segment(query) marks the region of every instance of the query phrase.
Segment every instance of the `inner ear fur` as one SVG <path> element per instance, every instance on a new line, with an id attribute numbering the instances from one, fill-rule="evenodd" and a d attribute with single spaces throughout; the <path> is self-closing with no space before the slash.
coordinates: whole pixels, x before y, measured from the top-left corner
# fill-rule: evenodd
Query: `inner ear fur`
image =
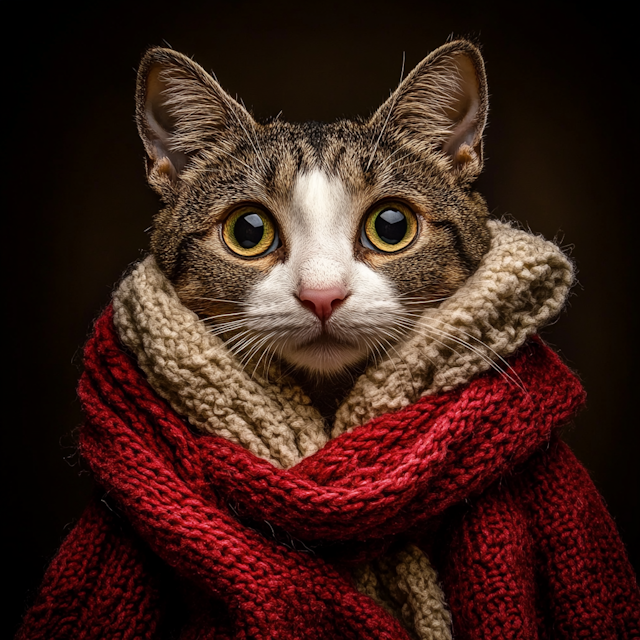
<path id="1" fill-rule="evenodd" d="M 136 101 L 136 117 L 138 129 L 148 156 L 148 178 L 153 187 L 162 192 L 177 182 L 192 158 L 212 145 L 226 147 L 224 132 L 240 124 L 246 127 L 255 124 L 248 112 L 227 94 L 210 75 L 188 57 L 167 48 L 152 48 L 144 55 L 138 71 Z"/>
<path id="2" fill-rule="evenodd" d="M 390 133 L 417 147 L 440 152 L 449 163 L 451 170 L 466 178 L 473 178 L 481 172 L 483 160 L 482 137 L 487 118 L 488 106 L 488 93 L 484 63 L 478 47 L 467 41 L 457 40 L 446 44 L 433 52 L 417 65 L 391 96 L 372 117 L 372 124 L 379 126 L 385 122 Z"/>

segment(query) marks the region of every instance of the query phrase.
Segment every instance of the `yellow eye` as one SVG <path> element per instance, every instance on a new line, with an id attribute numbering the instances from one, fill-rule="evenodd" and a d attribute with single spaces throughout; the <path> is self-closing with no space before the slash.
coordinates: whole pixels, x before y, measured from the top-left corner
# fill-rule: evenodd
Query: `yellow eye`
<path id="1" fill-rule="evenodd" d="M 278 247 L 278 236 L 276 227 L 270 214 L 258 207 L 249 205 L 239 208 L 230 215 L 224 223 L 222 229 L 223 238 L 228 247 L 235 253 L 244 257 L 254 257 L 269 253 Z"/>
<path id="2" fill-rule="evenodd" d="M 367 216 L 364 223 L 361 235 L 362 244 L 367 248 L 390 253 L 400 251 L 410 244 L 417 234 L 418 226 L 416 215 L 405 205 L 395 202 L 386 202 L 375 207 Z"/>

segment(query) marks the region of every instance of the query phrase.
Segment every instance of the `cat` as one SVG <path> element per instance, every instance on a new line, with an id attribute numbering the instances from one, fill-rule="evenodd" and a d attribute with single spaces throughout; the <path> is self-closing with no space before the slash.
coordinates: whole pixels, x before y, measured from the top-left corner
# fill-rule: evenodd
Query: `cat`
<path id="1" fill-rule="evenodd" d="M 148 155 L 148 180 L 167 206 L 154 219 L 150 250 L 183 304 L 203 318 L 239 357 L 266 365 L 274 356 L 293 366 L 319 404 L 341 393 L 347 373 L 356 371 L 406 337 L 420 311 L 449 297 L 474 272 L 489 247 L 487 203 L 472 187 L 483 166 L 482 137 L 487 117 L 487 85 L 483 61 L 478 49 L 466 40 L 443 45 L 420 63 L 369 119 L 294 124 L 275 119 L 260 124 L 208 74 L 188 57 L 169 49 L 150 49 L 141 63 L 137 93 L 137 124 Z"/>
<path id="2" fill-rule="evenodd" d="M 154 48 L 145 53 L 138 73 L 136 120 L 147 154 L 147 178 L 165 204 L 153 221 L 150 254 L 123 276 L 87 344 L 79 394 L 86 416 L 78 444 L 101 489 L 52 563 L 18 638 L 49 637 L 142 637 L 338 638 L 449 640 L 454 637 L 575 637 L 636 637 L 640 595 L 618 534 L 586 473 L 556 433 L 585 401 L 581 383 L 535 334 L 563 308 L 573 280 L 573 265 L 555 244 L 489 217 L 487 205 L 473 185 L 483 166 L 483 133 L 487 118 L 487 85 L 482 57 L 472 42 L 447 42 L 424 59 L 370 118 L 330 123 L 258 122 L 194 61 L 170 49 Z"/>

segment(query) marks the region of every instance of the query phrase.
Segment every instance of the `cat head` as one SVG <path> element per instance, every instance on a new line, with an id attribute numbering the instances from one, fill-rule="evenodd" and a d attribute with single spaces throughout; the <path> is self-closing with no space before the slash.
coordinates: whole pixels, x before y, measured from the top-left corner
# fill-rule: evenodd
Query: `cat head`
<path id="1" fill-rule="evenodd" d="M 261 124 L 196 63 L 171 49 L 153 48 L 146 53 L 140 65 L 137 90 L 137 124 L 148 155 L 148 180 L 167 205 L 154 219 L 150 248 L 160 268 L 173 284 L 180 300 L 225 339 L 230 349 L 246 360 L 278 358 L 317 375 L 332 375 L 383 353 L 408 334 L 422 310 L 453 294 L 475 270 L 489 245 L 486 204 L 471 186 L 483 167 L 482 137 L 487 115 L 487 89 L 483 62 L 477 47 L 466 41 L 454 41 L 439 48 L 422 61 L 370 118 L 329 123 L 287 123 L 277 119 Z"/>

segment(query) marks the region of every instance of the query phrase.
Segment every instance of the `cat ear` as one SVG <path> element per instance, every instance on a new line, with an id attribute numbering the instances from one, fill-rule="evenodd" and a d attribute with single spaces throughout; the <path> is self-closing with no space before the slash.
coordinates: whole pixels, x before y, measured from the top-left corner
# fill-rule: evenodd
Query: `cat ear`
<path id="1" fill-rule="evenodd" d="M 467 41 L 461 40 L 448 43 L 434 51 L 417 66 L 373 116 L 371 122 L 379 128 L 385 125 L 388 132 L 421 149 L 426 148 L 440 152 L 455 173 L 466 179 L 476 177 L 480 172 L 483 164 L 482 135 L 486 123 L 488 107 L 488 95 L 484 63 L 478 48 Z"/>
<path id="2" fill-rule="evenodd" d="M 149 183 L 161 193 L 173 188 L 192 159 L 212 145 L 225 147 L 225 133 L 239 126 L 252 127 L 255 123 L 245 108 L 232 99 L 204 69 L 184 55 L 166 48 L 151 48 L 143 57 L 138 72 L 136 102 L 136 116 L 138 128 L 149 159 L 147 167 Z"/>

